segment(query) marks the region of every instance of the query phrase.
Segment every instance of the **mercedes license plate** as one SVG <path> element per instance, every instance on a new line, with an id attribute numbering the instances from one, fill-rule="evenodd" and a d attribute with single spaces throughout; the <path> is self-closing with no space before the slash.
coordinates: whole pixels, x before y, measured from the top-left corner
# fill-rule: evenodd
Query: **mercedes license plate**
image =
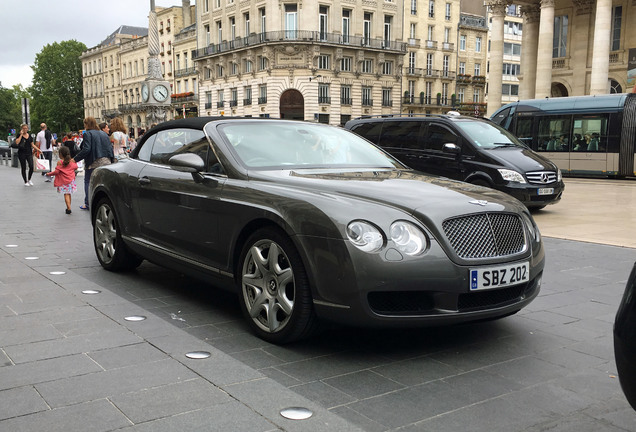
<path id="1" fill-rule="evenodd" d="M 529 262 L 524 262 L 499 266 L 494 266 L 475 269 L 470 269 L 470 291 L 501 288 L 522 283 L 529 281 Z"/>
<path id="2" fill-rule="evenodd" d="M 538 191 L 538 195 L 550 195 L 554 194 L 554 188 L 539 188 Z"/>

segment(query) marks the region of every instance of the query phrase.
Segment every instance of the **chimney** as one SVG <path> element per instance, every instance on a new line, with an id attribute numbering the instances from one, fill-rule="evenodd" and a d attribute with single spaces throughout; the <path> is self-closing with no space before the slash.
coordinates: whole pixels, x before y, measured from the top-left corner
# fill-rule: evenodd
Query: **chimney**
<path id="1" fill-rule="evenodd" d="M 190 0 L 182 0 L 182 6 L 183 24 L 184 29 L 192 24 Z"/>

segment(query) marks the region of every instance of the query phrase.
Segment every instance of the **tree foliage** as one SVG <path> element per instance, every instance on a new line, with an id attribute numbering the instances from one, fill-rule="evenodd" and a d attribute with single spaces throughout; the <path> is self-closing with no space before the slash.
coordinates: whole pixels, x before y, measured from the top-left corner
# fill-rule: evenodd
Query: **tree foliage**
<path id="1" fill-rule="evenodd" d="M 0 82 L 0 139 L 6 140 L 8 134 L 11 129 L 19 129 L 22 120 L 21 105 L 21 97 L 28 97 L 28 94 L 21 85 L 16 85 L 11 89 L 3 88 Z"/>
<path id="2" fill-rule="evenodd" d="M 46 45 L 36 56 L 33 67 L 34 75 L 32 85 L 29 90 L 32 96 L 30 103 L 31 113 L 31 124 L 47 123 L 53 132 L 63 133 L 81 126 L 83 115 L 83 95 L 81 55 L 87 49 L 84 43 L 73 40 Z"/>

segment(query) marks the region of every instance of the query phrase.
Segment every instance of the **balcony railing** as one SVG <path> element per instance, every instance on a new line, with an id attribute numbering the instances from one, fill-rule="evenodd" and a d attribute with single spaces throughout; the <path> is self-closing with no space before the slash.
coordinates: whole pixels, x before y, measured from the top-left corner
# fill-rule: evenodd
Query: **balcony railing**
<path id="1" fill-rule="evenodd" d="M 218 107 L 216 108 L 220 108 L 224 107 L 224 103 L 225 105 L 224 101 L 218 101 L 216 105 Z"/>
<path id="2" fill-rule="evenodd" d="M 232 107 L 236 107 L 238 102 L 237 100 L 230 100 L 229 102 L 229 106 Z"/>
<path id="3" fill-rule="evenodd" d="M 408 67 L 404 69 L 404 74 L 410 76 L 422 76 L 423 74 L 423 69 L 421 68 L 414 68 Z"/>
<path id="4" fill-rule="evenodd" d="M 191 96 L 179 97 L 172 97 L 171 95 L 171 103 L 177 105 L 185 103 L 194 102 L 198 102 L 198 96 L 196 95 L 189 95 Z"/>
<path id="5" fill-rule="evenodd" d="M 362 106 L 373 106 L 373 100 L 371 99 L 367 99 L 363 98 L 362 101 Z"/>
<path id="6" fill-rule="evenodd" d="M 428 49 L 437 49 L 438 42 L 433 40 L 426 40 L 424 43 L 424 47 Z"/>
<path id="7" fill-rule="evenodd" d="M 342 105 L 352 105 L 352 99 L 350 98 L 341 98 L 340 102 L 341 102 Z"/>
<path id="8" fill-rule="evenodd" d="M 252 99 L 250 98 L 246 98 L 248 99 L 243 99 L 243 105 L 252 105 Z"/>
<path id="9" fill-rule="evenodd" d="M 206 102 L 205 105 L 205 109 L 211 109 L 212 107 L 212 103 L 210 102 Z"/>
<path id="10" fill-rule="evenodd" d="M 175 70 L 175 76 L 176 78 L 185 76 L 190 75 L 196 74 L 197 72 L 195 67 L 189 67 L 191 68 L 187 68 Z"/>
<path id="11" fill-rule="evenodd" d="M 267 102 L 267 97 L 259 97 L 258 100 L 258 104 L 266 104 Z"/>
<path id="12" fill-rule="evenodd" d="M 400 53 L 406 53 L 407 44 L 404 42 L 392 41 L 348 35 L 311 31 L 298 30 L 296 31 L 278 31 L 261 33 L 235 39 L 231 41 L 224 41 L 218 44 L 214 44 L 194 51 L 193 58 L 201 58 L 251 46 L 281 41 L 282 42 L 321 42 L 331 44 L 375 49 L 396 51 Z"/>
<path id="13" fill-rule="evenodd" d="M 331 104 L 331 97 L 321 96 L 319 96 L 318 99 L 319 104 Z"/>
<path id="14" fill-rule="evenodd" d="M 393 101 L 391 100 L 383 100 L 382 102 L 382 106 L 387 107 L 392 107 L 393 105 Z"/>

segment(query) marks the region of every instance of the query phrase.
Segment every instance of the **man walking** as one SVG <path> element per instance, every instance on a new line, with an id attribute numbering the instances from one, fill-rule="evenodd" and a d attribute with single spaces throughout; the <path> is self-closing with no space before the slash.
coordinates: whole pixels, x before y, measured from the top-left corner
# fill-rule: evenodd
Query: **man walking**
<path id="1" fill-rule="evenodd" d="M 51 172 L 52 164 L 52 157 L 53 153 L 52 142 L 52 134 L 48 129 L 46 123 L 41 123 L 40 128 L 41 128 L 40 132 L 36 135 L 36 143 L 45 159 L 49 161 L 49 172 Z M 44 180 L 47 182 L 53 181 L 48 177 Z M 44 176 L 46 172 L 42 172 L 42 176 Z"/>

